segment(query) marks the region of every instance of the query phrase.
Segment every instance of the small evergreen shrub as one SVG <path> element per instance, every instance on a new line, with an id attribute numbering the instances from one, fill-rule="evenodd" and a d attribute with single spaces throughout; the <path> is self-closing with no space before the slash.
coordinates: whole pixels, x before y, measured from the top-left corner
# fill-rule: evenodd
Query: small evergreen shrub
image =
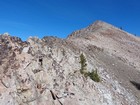
<path id="1" fill-rule="evenodd" d="M 94 70 L 90 73 L 88 73 L 88 75 L 92 80 L 96 82 L 100 82 L 100 78 L 97 72 L 97 68 L 96 70 Z"/>

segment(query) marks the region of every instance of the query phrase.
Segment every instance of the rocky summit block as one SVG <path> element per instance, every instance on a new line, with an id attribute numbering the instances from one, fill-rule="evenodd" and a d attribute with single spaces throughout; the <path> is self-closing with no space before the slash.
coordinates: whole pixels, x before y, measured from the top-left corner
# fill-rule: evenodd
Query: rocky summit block
<path id="1" fill-rule="evenodd" d="M 102 21 L 97 21 L 86 28 L 76 31 L 69 35 L 67 39 L 61 39 L 54 37 L 45 37 L 41 39 L 34 37 L 30 37 L 27 41 L 23 42 L 20 38 L 11 36 L 7 33 L 0 35 L 0 105 L 139 105 L 140 103 L 140 64 L 140 42 L 139 38 L 109 24 Z"/>

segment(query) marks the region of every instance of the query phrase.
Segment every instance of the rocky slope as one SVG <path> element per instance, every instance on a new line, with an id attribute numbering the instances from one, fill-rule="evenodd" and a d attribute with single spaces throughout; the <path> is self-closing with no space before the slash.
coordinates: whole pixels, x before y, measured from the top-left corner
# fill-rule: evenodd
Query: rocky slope
<path id="1" fill-rule="evenodd" d="M 86 28 L 76 31 L 69 35 L 67 39 L 61 39 L 54 37 L 45 37 L 41 39 L 34 37 L 29 38 L 28 40 L 24 42 L 19 38 L 11 36 L 7 34 L 0 35 L 0 105 L 139 105 L 140 103 L 140 49 L 140 40 L 136 37 L 107 23 L 101 21 L 97 21 Z M 85 76 L 80 73 L 80 55 L 83 53 L 86 58 L 87 64 L 87 69 L 90 73 L 93 70 L 97 69 L 99 75 L 102 80 L 98 83 Z"/>

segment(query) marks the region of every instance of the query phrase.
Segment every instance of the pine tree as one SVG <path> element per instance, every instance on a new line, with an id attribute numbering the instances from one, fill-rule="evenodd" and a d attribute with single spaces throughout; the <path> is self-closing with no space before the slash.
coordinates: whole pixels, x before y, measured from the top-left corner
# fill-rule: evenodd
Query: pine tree
<path id="1" fill-rule="evenodd" d="M 80 62 L 79 62 L 81 65 L 81 69 L 80 70 L 81 74 L 87 73 L 86 72 L 87 68 L 86 67 L 87 65 L 85 55 L 84 57 L 83 52 L 80 56 Z"/>

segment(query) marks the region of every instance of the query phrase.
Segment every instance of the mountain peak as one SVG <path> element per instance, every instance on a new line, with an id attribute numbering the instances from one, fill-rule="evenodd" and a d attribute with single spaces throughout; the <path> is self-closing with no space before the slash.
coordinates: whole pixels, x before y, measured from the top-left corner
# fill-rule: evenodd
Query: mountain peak
<path id="1" fill-rule="evenodd" d="M 97 24 L 95 25 L 99 24 L 97 25 L 102 24 L 109 24 L 101 20 L 97 20 L 92 24 Z"/>
<path id="2" fill-rule="evenodd" d="M 82 38 L 86 38 L 92 36 L 90 37 L 97 36 L 97 34 L 103 36 L 103 35 L 106 36 L 110 37 L 114 38 L 112 37 L 121 38 L 134 37 L 133 35 L 117 27 L 115 27 L 115 26 L 103 21 L 99 20 L 96 21 L 92 24 L 87 27 L 80 30 L 75 31 L 67 37 L 70 38 L 76 38 L 80 37 Z"/>
<path id="3" fill-rule="evenodd" d="M 88 36 L 90 34 L 91 36 L 91 33 L 99 32 L 104 31 L 110 29 L 117 30 L 115 29 L 119 30 L 117 29 L 121 30 L 120 29 L 110 24 L 100 20 L 98 20 L 96 21 L 87 27 L 83 29 L 79 30 L 78 30 L 74 32 L 70 35 L 69 36 L 68 38 L 84 37 Z"/>
<path id="4" fill-rule="evenodd" d="M 95 28 L 110 28 L 110 27 L 115 27 L 114 26 L 108 23 L 100 20 L 95 21 L 94 23 L 88 26 L 89 29 L 91 30 L 91 29 L 95 29 Z M 90 29 L 90 28 L 92 28 Z"/>

